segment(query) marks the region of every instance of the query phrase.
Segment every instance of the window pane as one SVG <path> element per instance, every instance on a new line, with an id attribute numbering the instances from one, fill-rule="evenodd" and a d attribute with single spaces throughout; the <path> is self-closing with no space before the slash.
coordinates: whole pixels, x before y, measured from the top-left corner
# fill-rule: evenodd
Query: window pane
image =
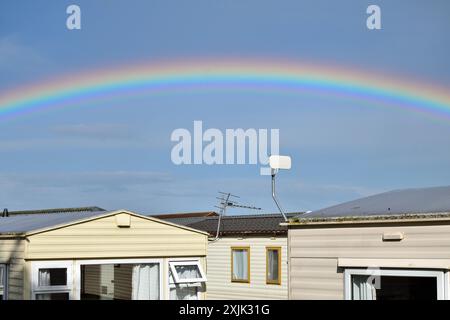
<path id="1" fill-rule="evenodd" d="M 179 279 L 196 279 L 201 278 L 201 276 L 200 271 L 197 265 L 175 265 L 175 269 L 178 275 Z"/>
<path id="2" fill-rule="evenodd" d="M 246 249 L 233 249 L 232 255 L 233 259 L 232 258 L 233 268 L 233 280 L 248 280 L 248 250 Z"/>
<path id="3" fill-rule="evenodd" d="M 0 300 L 3 300 L 4 290 L 5 277 L 6 275 L 5 267 L 4 265 L 0 265 Z"/>
<path id="4" fill-rule="evenodd" d="M 189 287 L 181 285 L 177 285 L 176 287 L 170 289 L 170 299 L 173 300 L 198 300 L 197 291 L 198 293 L 198 287 Z"/>
<path id="5" fill-rule="evenodd" d="M 382 276 L 378 278 L 378 284 L 373 277 L 362 275 L 352 275 L 352 299 L 355 300 L 437 300 L 437 277 L 391 276 Z"/>
<path id="6" fill-rule="evenodd" d="M 4 265 L 0 265 L 0 291 L 3 287 L 4 285 L 4 280 L 6 272 L 5 271 L 5 267 Z"/>
<path id="7" fill-rule="evenodd" d="M 160 267 L 159 263 L 146 263 L 142 264 L 103 264 L 81 265 L 81 289 L 80 296 L 81 300 L 156 300 L 160 299 Z"/>
<path id="8" fill-rule="evenodd" d="M 408 277 L 382 276 L 379 289 L 376 290 L 376 300 L 437 300 L 437 277 Z"/>
<path id="9" fill-rule="evenodd" d="M 39 273 L 38 284 L 40 286 L 63 286 L 67 285 L 67 269 L 65 268 L 53 268 L 51 269 L 39 269 Z"/>
<path id="10" fill-rule="evenodd" d="M 4 279 L 6 275 L 5 269 L 3 265 L 0 265 L 0 300 L 3 300 L 4 290 L 4 283 L 5 283 Z"/>
<path id="11" fill-rule="evenodd" d="M 36 294 L 36 300 L 69 300 L 69 293 L 46 293 L 44 294 Z"/>
<path id="12" fill-rule="evenodd" d="M 267 276 L 267 280 L 271 282 L 278 282 L 279 280 L 279 250 L 269 249 L 268 252 L 268 265 L 267 272 L 268 272 Z"/>

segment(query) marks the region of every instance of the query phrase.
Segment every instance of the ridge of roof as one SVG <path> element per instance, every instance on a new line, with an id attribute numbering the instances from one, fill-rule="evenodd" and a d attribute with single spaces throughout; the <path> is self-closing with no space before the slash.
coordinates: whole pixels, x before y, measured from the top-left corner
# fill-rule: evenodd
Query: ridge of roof
<path id="1" fill-rule="evenodd" d="M 22 215 L 43 214 L 51 214 L 64 213 L 85 212 L 99 212 L 108 211 L 104 209 L 96 206 L 88 206 L 86 207 L 79 207 L 57 208 L 44 209 L 30 210 L 20 210 L 10 211 L 7 213 L 11 216 L 12 215 Z"/>

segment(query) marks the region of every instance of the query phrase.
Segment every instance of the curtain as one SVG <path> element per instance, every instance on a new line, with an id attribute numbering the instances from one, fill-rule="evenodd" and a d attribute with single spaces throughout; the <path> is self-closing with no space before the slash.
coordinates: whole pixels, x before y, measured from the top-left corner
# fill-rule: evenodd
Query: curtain
<path id="1" fill-rule="evenodd" d="M 193 279 L 199 278 L 201 277 L 200 272 L 197 265 L 176 265 L 175 268 L 180 279 Z"/>
<path id="2" fill-rule="evenodd" d="M 353 295 L 352 299 L 355 300 L 376 300 L 376 290 L 374 286 L 369 280 L 369 276 L 365 276 L 355 275 L 357 276 L 352 276 L 352 283 Z"/>
<path id="3" fill-rule="evenodd" d="M 50 270 L 48 269 L 39 269 L 38 278 L 38 286 L 50 286 L 51 284 L 50 279 Z M 36 295 L 36 300 L 51 300 L 51 294 L 43 294 L 45 293 Z"/>
<path id="4" fill-rule="evenodd" d="M 169 270 L 169 278 L 170 286 L 169 284 L 170 292 L 170 300 L 198 300 L 198 292 L 201 285 L 198 283 L 187 283 L 175 284 L 174 281 L 173 275 L 171 270 Z M 179 279 L 197 278 L 201 277 L 200 271 L 198 269 L 197 265 L 187 265 L 183 266 L 175 266 Z"/>
<path id="5" fill-rule="evenodd" d="M 278 274 L 279 270 L 278 261 L 278 254 L 279 254 L 278 250 L 268 250 L 268 279 L 271 280 L 278 280 Z"/>
<path id="6" fill-rule="evenodd" d="M 159 291 L 160 286 L 159 279 L 159 264 L 139 264 L 133 266 L 132 279 L 132 300 L 159 300 Z"/>
<path id="7" fill-rule="evenodd" d="M 233 279 L 240 280 L 247 280 L 248 278 L 248 254 L 247 250 L 233 250 Z"/>
<path id="8" fill-rule="evenodd" d="M 6 272 L 5 269 L 6 267 L 4 265 L 0 265 L 0 300 L 3 300 L 3 297 L 5 293 L 5 288 L 4 288 Z"/>
<path id="9" fill-rule="evenodd" d="M 189 286 L 181 284 L 175 286 L 170 289 L 170 299 L 173 300 L 197 300 L 198 298 L 197 294 L 198 290 L 198 287 L 194 286 Z"/>
<path id="10" fill-rule="evenodd" d="M 39 269 L 38 284 L 38 286 L 50 286 L 51 284 L 50 279 L 50 270 L 48 269 Z"/>
<path id="11" fill-rule="evenodd" d="M 0 266 L 0 287 L 1 289 L 4 285 L 4 280 L 6 272 L 5 271 L 5 266 L 1 265 Z"/>

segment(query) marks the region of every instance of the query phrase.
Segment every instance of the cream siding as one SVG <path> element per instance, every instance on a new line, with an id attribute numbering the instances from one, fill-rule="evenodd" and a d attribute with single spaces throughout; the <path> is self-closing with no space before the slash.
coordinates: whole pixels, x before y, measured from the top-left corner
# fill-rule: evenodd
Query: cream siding
<path id="1" fill-rule="evenodd" d="M 287 289 L 287 237 L 281 237 L 274 238 L 268 237 L 251 237 L 245 238 L 227 237 L 223 237 L 215 242 L 210 242 L 208 246 L 207 265 L 207 299 L 287 299 L 288 294 Z M 231 282 L 231 247 L 243 247 L 250 246 L 250 283 L 241 283 Z M 281 266 L 281 285 L 271 284 L 266 284 L 266 247 L 282 247 Z"/>
<path id="2" fill-rule="evenodd" d="M 290 281 L 289 286 L 291 294 L 290 295 L 290 299 L 299 300 L 316 299 L 323 300 L 336 300 L 343 299 L 344 295 L 343 290 L 343 275 L 341 272 L 337 272 L 337 259 L 329 258 L 322 259 L 310 258 L 305 259 L 299 258 L 290 258 Z"/>
<path id="3" fill-rule="evenodd" d="M 23 287 L 25 256 L 25 241 L 20 239 L 0 239 L 0 264 L 8 264 L 8 298 L 11 300 L 23 299 Z"/>
<path id="4" fill-rule="evenodd" d="M 342 225 L 291 226 L 288 235 L 290 262 L 290 283 L 289 298 L 294 299 L 344 299 L 344 291 L 343 268 L 338 267 L 338 259 L 383 259 L 384 263 L 392 266 L 397 262 L 401 267 L 406 265 L 414 258 L 415 264 L 420 266 L 420 259 L 425 259 L 423 263 L 429 265 L 430 260 L 450 259 L 450 225 L 447 221 L 439 224 L 435 223 L 384 224 Z M 404 233 L 404 239 L 400 241 L 383 241 L 383 233 L 399 233 Z"/>
<path id="5" fill-rule="evenodd" d="M 206 255 L 206 235 L 177 227 L 131 215 L 131 226 L 127 228 L 120 228 L 116 226 L 116 220 L 114 216 L 106 217 L 34 235 L 29 236 L 28 259 L 91 259 L 114 258 L 153 257 L 202 256 Z"/>

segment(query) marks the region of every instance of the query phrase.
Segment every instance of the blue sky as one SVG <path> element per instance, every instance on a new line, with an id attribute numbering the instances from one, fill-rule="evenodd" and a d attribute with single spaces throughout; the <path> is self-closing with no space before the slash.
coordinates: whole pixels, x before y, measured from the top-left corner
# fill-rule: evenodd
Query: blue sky
<path id="1" fill-rule="evenodd" d="M 125 208 L 145 213 L 213 210 L 218 190 L 239 194 L 243 203 L 262 207 L 265 213 L 276 209 L 270 197 L 270 178 L 259 175 L 259 167 L 254 165 L 208 166 L 174 166 L 169 157 L 174 143 L 170 141 L 170 133 L 179 127 L 192 130 L 193 120 L 202 120 L 205 128 L 280 128 L 281 153 L 293 156 L 293 169 L 279 175 L 279 195 L 287 211 L 311 210 L 390 189 L 450 184 L 450 123 L 409 111 L 377 106 L 374 102 L 309 93 L 251 92 L 242 91 L 204 92 L 200 91 L 159 95 L 149 93 L 98 101 L 85 101 L 72 108 L 54 108 L 12 118 L 0 119 L 0 206 L 16 209 L 24 209 L 94 205 L 110 209 Z M 131 1 L 107 0 L 37 1 L 5 0 L 0 3 L 0 92 L 76 72 L 86 72 L 98 68 L 117 68 L 142 61 L 175 60 L 198 58 L 261 58 L 332 64 L 409 78 L 450 88 L 450 47 L 448 35 L 450 28 L 450 3 L 445 0 L 352 1 L 294 0 L 271 1 L 259 0 Z M 369 4 L 378 4 L 382 11 L 382 31 L 369 31 L 366 27 L 366 9 Z M 66 7 L 71 4 L 80 5 L 82 13 L 82 30 L 70 31 L 66 29 Z M 245 210 L 232 210 L 236 214 L 251 213 Z"/>

